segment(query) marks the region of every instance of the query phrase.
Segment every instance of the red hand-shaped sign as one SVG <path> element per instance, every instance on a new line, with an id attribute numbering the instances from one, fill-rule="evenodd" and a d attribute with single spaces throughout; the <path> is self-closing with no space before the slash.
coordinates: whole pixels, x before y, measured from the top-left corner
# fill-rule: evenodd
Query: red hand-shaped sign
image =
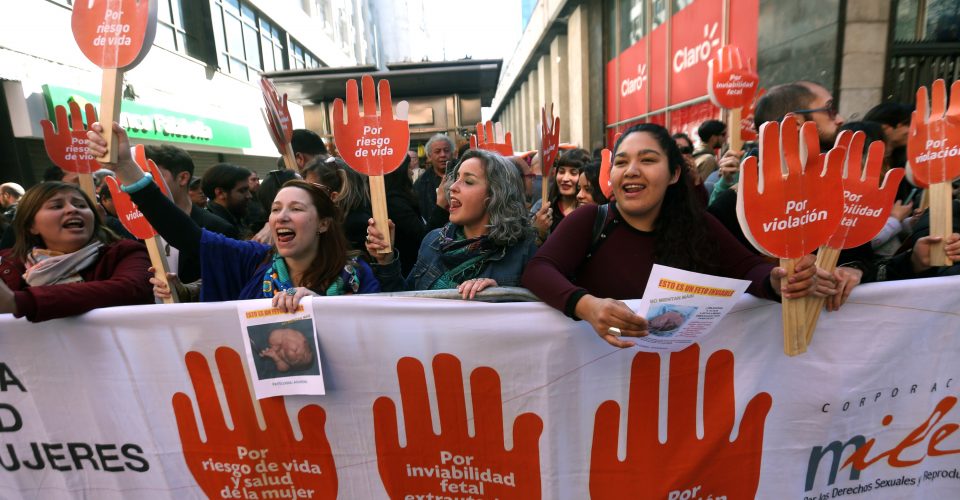
<path id="1" fill-rule="evenodd" d="M 894 201 L 899 184 L 904 175 L 904 170 L 900 168 L 890 169 L 884 178 L 882 187 L 879 182 L 885 148 L 883 141 L 875 141 L 870 145 L 865 164 L 861 163 L 866 136 L 863 132 L 844 131 L 837 137 L 836 146 L 845 148 L 846 152 L 843 173 L 844 205 L 844 214 L 841 222 L 827 244 L 828 247 L 837 249 L 852 248 L 866 243 L 876 236 L 885 224 Z"/>
<path id="2" fill-rule="evenodd" d="M 613 192 L 613 188 L 611 183 L 610 176 L 612 163 L 611 162 L 612 152 L 608 149 L 603 149 L 601 152 L 601 163 L 599 181 L 601 190 L 606 198 L 610 199 Z"/>
<path id="3" fill-rule="evenodd" d="M 346 90 L 346 115 L 343 101 L 339 99 L 334 100 L 333 123 L 335 144 L 345 162 L 356 171 L 371 176 L 384 175 L 398 168 L 406 156 L 410 135 L 407 119 L 408 105 L 406 101 L 402 101 L 397 104 L 395 117 L 393 112 L 391 95 L 388 80 L 379 80 L 379 115 L 377 109 L 374 81 L 370 75 L 364 75 L 362 79 L 363 107 L 363 116 L 360 115 L 360 105 L 356 80 L 348 80 Z"/>
<path id="4" fill-rule="evenodd" d="M 72 28 L 75 39 L 80 49 L 91 62 L 102 68 L 127 68 L 135 66 L 143 59 L 151 46 L 156 32 L 157 0 L 76 0 L 73 7 Z"/>
<path id="5" fill-rule="evenodd" d="M 800 258 L 827 242 L 842 218 L 844 206 L 841 179 L 845 150 L 841 147 L 834 148 L 825 156 L 819 152 L 819 141 L 816 125 L 812 122 L 805 122 L 799 130 L 804 142 L 801 146 L 796 119 L 788 114 L 781 124 L 769 121 L 761 126 L 759 170 L 757 157 L 749 157 L 742 163 L 737 204 L 738 218 L 745 235 L 757 249 L 769 255 L 782 258 Z"/>
<path id="6" fill-rule="evenodd" d="M 745 67 L 743 63 L 739 48 L 731 44 L 720 48 L 717 52 L 715 57 L 708 62 L 708 80 L 707 87 L 711 100 L 716 106 L 729 109 L 740 108 L 749 105 L 754 98 L 758 86 L 759 80 L 757 73 L 753 71 L 751 62 L 749 58 Z"/>
<path id="7" fill-rule="evenodd" d="M 265 106 L 263 112 L 265 121 L 272 139 L 280 154 L 285 154 L 287 145 L 291 143 L 293 130 L 291 118 L 288 107 L 286 94 L 280 97 L 274 85 L 266 78 L 261 78 L 261 85 Z"/>
<path id="8" fill-rule="evenodd" d="M 217 364 L 233 426 L 227 427 L 210 368 L 204 356 L 196 352 L 188 352 L 186 359 L 207 441 L 202 441 L 190 397 L 184 393 L 175 393 L 172 402 L 186 463 L 194 478 L 209 498 L 298 498 L 333 499 L 337 496 L 338 483 L 334 461 L 324 429 L 326 414 L 318 405 L 307 405 L 300 410 L 298 417 L 302 439 L 296 440 L 282 397 L 267 398 L 259 402 L 266 428 L 262 430 L 258 423 L 250 388 L 239 355 L 231 349 L 223 347 L 216 350 Z"/>
<path id="9" fill-rule="evenodd" d="M 756 141 L 758 138 L 758 133 L 754 121 L 756 102 L 767 92 L 762 87 L 756 94 L 755 98 L 747 105 L 741 109 L 741 124 L 740 128 L 742 141 Z"/>
<path id="10" fill-rule="evenodd" d="M 657 353 L 637 353 L 632 365 L 627 418 L 626 454 L 624 462 L 618 459 L 618 437 L 620 425 L 620 405 L 613 401 L 605 401 L 596 412 L 590 470 L 590 491 L 592 499 L 647 498 L 652 499 L 705 498 L 755 499 L 760 476 L 764 423 L 773 401 L 768 393 L 756 394 L 746 406 L 735 441 L 730 441 L 735 422 L 734 357 L 729 350 L 716 351 L 707 361 L 703 392 L 703 439 L 697 438 L 697 392 L 699 369 L 699 346 L 695 345 L 674 354 L 670 357 L 666 442 L 661 443 L 658 436 L 660 401 L 659 393 L 660 359 Z"/>
<path id="11" fill-rule="evenodd" d="M 541 165 L 543 178 L 549 178 L 551 174 L 551 169 L 559 153 L 559 144 L 560 120 L 558 116 L 554 117 L 552 103 L 548 120 L 545 109 L 541 107 L 541 128 L 540 132 L 541 140 Z"/>
<path id="12" fill-rule="evenodd" d="M 911 120 L 908 143 L 908 161 L 911 167 L 913 176 L 920 184 L 930 185 L 945 182 L 950 182 L 960 176 L 960 80 L 953 82 L 951 87 L 950 104 L 948 109 L 945 83 L 941 78 L 933 82 L 929 113 L 926 87 L 920 87 L 917 92 L 917 104 Z"/>
<path id="13" fill-rule="evenodd" d="M 468 432 L 464 390 L 460 361 L 451 354 L 439 354 L 434 358 L 433 365 L 441 430 L 439 435 L 434 432 L 423 364 L 413 358 L 402 358 L 397 366 L 405 427 L 406 447 L 401 447 L 398 440 L 397 412 L 394 401 L 387 397 L 379 397 L 373 406 L 378 466 L 383 483 L 390 497 L 396 499 L 432 494 L 433 498 L 456 497 L 519 499 L 540 498 L 541 486 L 538 443 L 542 430 L 542 420 L 534 414 L 526 413 L 517 417 L 513 426 L 513 448 L 505 451 L 503 412 L 499 375 L 490 367 L 479 367 L 472 372 L 470 379 L 473 408 L 474 433 L 471 437 Z"/>
<path id="14" fill-rule="evenodd" d="M 476 128 L 476 135 L 470 138 L 471 149 L 481 149 L 495 152 L 503 156 L 510 156 L 514 155 L 514 151 L 512 143 L 512 134 L 504 131 L 500 122 L 494 123 L 490 121 L 483 123 L 477 123 Z M 548 167 L 541 160 L 542 168 L 547 169 Z M 544 174 L 546 177 L 546 170 Z"/>
<path id="15" fill-rule="evenodd" d="M 146 240 L 157 235 L 154 229 L 132 201 L 129 195 L 121 190 L 115 178 L 109 175 L 106 180 L 109 189 L 117 212 L 117 216 L 122 224 L 128 231 L 139 239 Z M 154 161 L 146 159 L 144 145 L 136 145 L 134 159 L 143 171 L 150 173 L 164 194 L 170 196 L 167 187 Z"/>
<path id="16" fill-rule="evenodd" d="M 100 169 L 99 164 L 93 156 L 88 153 L 86 146 L 86 132 L 82 113 L 78 104 L 73 100 L 69 101 L 70 111 L 69 123 L 66 109 L 62 105 L 55 106 L 56 129 L 50 120 L 41 120 L 46 152 L 53 163 L 65 171 L 83 174 L 88 174 Z M 85 107 L 87 124 L 97 122 L 97 114 L 93 104 L 87 103 Z"/>

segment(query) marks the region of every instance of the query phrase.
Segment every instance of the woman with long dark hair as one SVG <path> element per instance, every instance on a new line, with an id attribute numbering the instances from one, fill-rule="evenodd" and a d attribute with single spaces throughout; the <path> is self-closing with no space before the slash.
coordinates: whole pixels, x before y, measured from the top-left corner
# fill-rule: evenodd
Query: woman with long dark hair
<path id="1" fill-rule="evenodd" d="M 150 261 L 145 247 L 138 241 L 122 239 L 105 226 L 91 199 L 76 185 L 55 181 L 40 183 L 25 192 L 19 203 L 12 227 L 17 236 L 14 247 L 0 253 L 0 314 L 11 313 L 34 322 L 80 314 L 102 307 L 153 303 L 151 288 L 148 281 Z"/>
<path id="2" fill-rule="evenodd" d="M 304 295 L 337 295 L 378 292 L 379 285 L 366 264 L 350 255 L 341 224 L 340 211 L 331 198 L 329 188 L 300 180 L 287 181 L 277 194 L 271 206 L 268 222 L 274 242 L 273 246 L 251 241 L 238 241 L 200 228 L 172 203 L 130 158 L 128 140 L 124 130 L 114 123 L 114 147 L 119 149 L 119 161 L 112 168 L 126 191 L 158 233 L 180 251 L 198 255 L 201 261 L 202 286 L 200 296 L 201 301 L 216 301 L 272 297 L 274 306 L 292 312 Z M 100 158 L 106 151 L 101 124 L 94 123 L 88 132 L 88 146 L 91 154 Z"/>
<path id="3" fill-rule="evenodd" d="M 643 336 L 647 334 L 647 322 L 618 299 L 641 298 L 654 263 L 696 272 L 750 280 L 749 292 L 762 298 L 799 297 L 807 295 L 815 285 L 816 268 L 812 256 L 806 256 L 797 266 L 791 279 L 784 279 L 786 272 L 744 248 L 695 199 L 689 183 L 682 180 L 685 164 L 677 145 L 664 128 L 654 124 L 641 124 L 628 129 L 617 142 L 610 175 L 615 203 L 609 204 L 605 218 L 599 207 L 587 206 L 568 216 L 529 263 L 523 277 L 523 285 L 548 304 L 572 317 L 587 320 L 603 339 L 616 347 L 628 347 L 634 343 L 621 340 L 619 336 Z M 592 235 L 598 222 L 602 229 L 597 236 Z"/>

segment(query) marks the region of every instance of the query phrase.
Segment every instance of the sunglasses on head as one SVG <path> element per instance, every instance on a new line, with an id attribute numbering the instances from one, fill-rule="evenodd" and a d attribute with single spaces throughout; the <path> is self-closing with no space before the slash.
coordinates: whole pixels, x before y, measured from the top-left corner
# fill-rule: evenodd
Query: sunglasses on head
<path id="1" fill-rule="evenodd" d="M 831 120 L 835 119 L 838 114 L 838 109 L 835 102 L 831 101 L 826 106 L 819 108 L 807 109 L 795 110 L 794 113 L 801 114 L 808 114 L 816 112 L 825 112 Z"/>

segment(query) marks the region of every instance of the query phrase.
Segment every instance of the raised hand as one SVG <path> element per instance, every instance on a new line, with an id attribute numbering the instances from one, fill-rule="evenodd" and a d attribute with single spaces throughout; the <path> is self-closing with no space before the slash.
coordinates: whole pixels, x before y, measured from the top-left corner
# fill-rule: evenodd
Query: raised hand
<path id="1" fill-rule="evenodd" d="M 876 236 L 886 223 L 899 185 L 904 175 L 903 168 L 895 168 L 888 171 L 881 186 L 879 179 L 883 161 L 885 147 L 883 141 L 875 141 L 870 144 L 865 164 L 863 158 L 863 154 L 866 136 L 863 132 L 842 131 L 836 141 L 836 145 L 845 148 L 843 172 L 843 184 L 845 205 L 844 214 L 841 222 L 827 243 L 828 247 L 836 249 L 852 248 L 868 242 Z"/>
<path id="2" fill-rule="evenodd" d="M 819 141 L 816 125 L 812 122 L 805 122 L 799 131 L 802 136 L 802 145 L 794 117 L 788 114 L 781 124 L 769 121 L 761 126 L 759 170 L 757 157 L 746 158 L 741 169 L 738 196 L 738 218 L 746 236 L 760 250 L 769 255 L 782 258 L 795 259 L 810 253 L 828 240 L 841 220 L 844 206 L 841 185 L 842 166 L 845 152 L 842 147 L 833 148 L 825 157 L 819 152 Z"/>
<path id="3" fill-rule="evenodd" d="M 158 2 L 154 0 L 78 0 L 74 2 L 71 22 L 73 34 L 80 49 L 91 62 L 101 68 L 124 68 L 135 66 L 145 56 L 153 42 L 156 30 L 157 8 Z"/>
<path id="4" fill-rule="evenodd" d="M 357 172 L 370 176 L 386 175 L 399 167 L 406 155 L 410 134 L 407 120 L 408 104 L 405 100 L 397 104 L 395 116 L 392 107 L 392 100 L 388 80 L 379 80 L 379 114 L 377 108 L 377 99 L 373 78 L 369 75 L 365 75 L 361 78 L 363 99 L 363 115 L 360 114 L 360 105 L 356 80 L 348 80 L 346 88 L 346 115 L 343 101 L 339 99 L 334 100 L 333 119 L 334 136 L 337 148 L 345 162 Z"/>
<path id="5" fill-rule="evenodd" d="M 52 162 L 65 171 L 81 174 L 89 174 L 101 168 L 94 157 L 89 153 L 86 146 L 86 127 L 97 121 L 97 113 L 95 107 L 90 103 L 85 104 L 86 120 L 86 125 L 79 104 L 74 101 L 69 101 L 70 114 L 69 121 L 66 109 L 62 104 L 55 107 L 56 128 L 53 122 L 45 119 L 40 122 L 43 132 L 45 149 Z"/>
<path id="6" fill-rule="evenodd" d="M 728 45 L 720 48 L 715 57 L 708 62 L 708 82 L 707 87 L 711 100 L 716 106 L 729 109 L 738 109 L 749 105 L 754 99 L 759 82 L 759 77 L 752 67 L 752 62 L 749 58 L 745 66 L 738 46 Z"/>
<path id="7" fill-rule="evenodd" d="M 512 143 L 512 134 L 503 130 L 502 124 L 498 121 L 495 125 L 491 120 L 484 123 L 477 123 L 476 128 L 476 135 L 470 138 L 471 149 L 481 149 L 495 152 L 503 156 L 510 156 L 514 155 L 514 151 Z M 549 168 L 541 157 L 541 164 L 545 177 Z"/>
<path id="8" fill-rule="evenodd" d="M 209 498 L 225 498 L 221 492 L 231 492 L 231 498 L 275 498 L 288 497 L 330 499 L 336 498 L 338 485 L 334 459 L 324 431 L 326 414 L 318 405 L 307 405 L 300 410 L 298 417 L 302 440 L 296 440 L 282 397 L 267 398 L 259 402 L 266 428 L 261 430 L 255 411 L 255 406 L 240 357 L 234 350 L 222 346 L 216 352 L 217 364 L 232 423 L 232 427 L 227 427 L 210 368 L 204 356 L 196 352 L 186 354 L 186 363 L 193 385 L 206 440 L 202 442 L 190 397 L 182 391 L 174 395 L 172 402 L 186 463 L 194 478 Z M 286 475 L 290 476 L 293 485 L 279 486 L 279 481 Z M 273 480 L 272 485 L 263 485 L 264 480 Z"/>
<path id="9" fill-rule="evenodd" d="M 908 142 L 908 158 L 914 178 L 922 184 L 930 185 L 945 182 L 950 182 L 960 176 L 960 80 L 953 82 L 951 87 L 950 104 L 948 109 L 945 82 L 939 78 L 932 85 L 928 111 L 927 87 L 920 87 L 917 92 L 917 104 L 911 120 Z"/>
<path id="10" fill-rule="evenodd" d="M 474 434 L 469 435 L 460 360 L 449 354 L 439 354 L 432 360 L 440 424 L 440 435 L 434 433 L 424 370 L 419 360 L 408 357 L 402 358 L 397 365 L 407 446 L 401 448 L 398 438 L 397 412 L 394 401 L 387 397 L 377 398 L 373 408 L 378 466 L 383 484 L 391 498 L 401 499 L 411 495 L 432 494 L 436 497 L 451 497 L 540 499 L 541 487 L 538 444 L 542 428 L 542 420 L 533 413 L 525 413 L 517 417 L 513 426 L 513 448 L 505 450 L 503 412 L 499 375 L 490 367 L 479 367 L 472 372 L 470 380 L 473 408 Z M 464 472 L 463 479 L 440 479 L 441 470 Z"/>
<path id="11" fill-rule="evenodd" d="M 735 441 L 730 441 L 735 422 L 734 357 L 729 350 L 716 351 L 707 361 L 703 392 L 703 439 L 697 437 L 697 392 L 699 369 L 699 347 L 695 344 L 670 356 L 666 441 L 662 444 L 658 439 L 660 358 L 656 353 L 637 353 L 632 364 L 627 415 L 626 455 L 624 462 L 618 459 L 618 439 L 620 424 L 620 405 L 614 401 L 605 401 L 596 412 L 590 468 L 590 492 L 593 499 L 649 498 L 658 499 L 724 497 L 733 500 L 755 498 L 760 476 L 764 423 L 773 401 L 768 393 L 756 394 L 746 406 Z"/>

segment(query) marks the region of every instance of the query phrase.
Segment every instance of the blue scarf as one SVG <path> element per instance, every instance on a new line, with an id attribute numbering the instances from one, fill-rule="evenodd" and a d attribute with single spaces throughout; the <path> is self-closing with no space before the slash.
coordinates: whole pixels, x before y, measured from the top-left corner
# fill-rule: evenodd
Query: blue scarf
<path id="1" fill-rule="evenodd" d="M 263 282 L 263 297 L 270 298 L 294 286 L 285 262 L 279 254 L 275 253 L 270 266 L 265 272 Z M 357 272 L 358 264 L 355 259 L 349 259 L 343 270 L 322 295 L 331 296 L 346 295 L 356 293 L 359 289 L 359 278 Z"/>

